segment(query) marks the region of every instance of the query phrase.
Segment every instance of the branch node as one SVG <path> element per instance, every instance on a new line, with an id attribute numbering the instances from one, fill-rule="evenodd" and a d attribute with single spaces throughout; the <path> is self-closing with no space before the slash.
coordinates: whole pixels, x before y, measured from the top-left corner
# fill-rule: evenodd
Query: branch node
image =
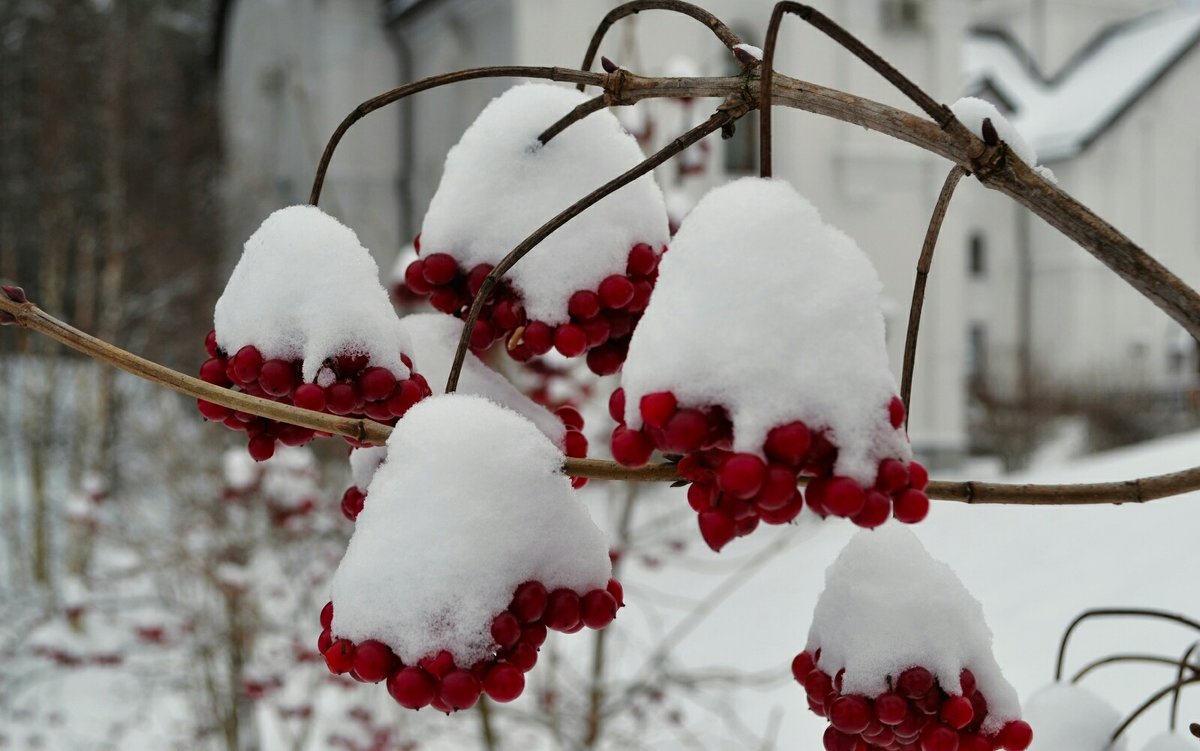
<path id="1" fill-rule="evenodd" d="M 616 72 L 621 68 L 614 62 L 605 56 L 601 56 L 601 66 L 605 72 L 611 74 Z"/>
<path id="2" fill-rule="evenodd" d="M 10 300 L 17 303 L 27 303 L 28 301 L 26 294 L 22 287 L 14 285 L 0 285 L 0 288 L 8 298 Z"/>
<path id="3" fill-rule="evenodd" d="M 609 107 L 619 106 L 629 104 L 624 97 L 624 91 L 630 73 L 624 68 L 614 67 L 611 71 L 606 67 L 608 72 L 603 83 L 604 95 L 604 106 Z M 606 57 L 601 59 L 611 64 Z"/>
<path id="4" fill-rule="evenodd" d="M 1000 139 L 997 130 L 992 122 L 991 118 L 984 118 L 982 124 L 981 129 L 984 142 L 989 146 L 998 146 Z"/>

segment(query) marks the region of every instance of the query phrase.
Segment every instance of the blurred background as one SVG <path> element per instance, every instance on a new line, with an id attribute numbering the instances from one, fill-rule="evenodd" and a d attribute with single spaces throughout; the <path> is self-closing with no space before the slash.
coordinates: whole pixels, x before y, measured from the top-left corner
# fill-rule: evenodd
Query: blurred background
<path id="1" fill-rule="evenodd" d="M 585 492 L 597 522 L 611 530 L 631 596 L 606 648 L 589 636 L 549 643 L 537 684 L 490 720 L 398 711 L 383 690 L 330 677 L 316 657 L 317 614 L 351 528 L 335 511 L 349 475 L 340 445 L 298 449 L 247 467 L 233 437 L 198 420 L 192 404 L 67 353 L 47 339 L 5 328 L 0 348 L 0 748 L 816 748 L 820 727 L 784 667 L 801 648 L 822 572 L 852 530 L 809 518 L 713 558 L 697 541 L 681 491 L 590 485 Z M 617 3 L 599 0 L 6 0 L 0 7 L 0 278 L 20 283 L 42 308 L 117 345 L 189 373 L 199 366 L 214 304 L 247 236 L 273 209 L 306 201 L 324 141 L 355 104 L 406 81 L 462 68 L 501 64 L 578 66 L 595 24 Z M 1009 199 L 964 179 L 942 232 L 924 315 L 909 428 L 916 453 L 941 477 L 1103 480 L 1187 467 L 1200 452 L 1197 342 L 1098 262 Z M 1184 0 L 831 0 L 818 5 L 940 101 L 982 96 L 1009 116 L 1066 190 L 1123 231 L 1191 285 L 1200 283 L 1200 131 L 1195 124 L 1200 75 L 1200 3 Z M 998 653 L 1023 696 L 1049 680 L 1058 633 L 1081 607 L 1120 603 L 1194 610 L 1195 502 L 1182 498 L 1139 509 L 1049 510 L 936 509 L 921 537 L 960 572 L 993 618 Z M 872 257 L 884 282 L 889 353 L 898 375 L 917 254 L 948 163 L 877 133 L 781 107 L 775 114 L 775 175 L 790 181 Z M 492 78 L 435 90 L 372 114 L 350 131 L 331 164 L 321 207 L 352 227 L 372 253 L 401 310 L 416 309 L 395 270 L 402 271 L 448 150 L 484 105 L 513 82 Z M 600 53 L 644 75 L 733 75 L 738 64 L 704 26 L 682 16 L 651 10 L 618 22 Z M 675 225 L 709 187 L 758 171 L 757 115 L 749 115 L 729 141 L 713 136 L 656 171 Z M 795 18 L 785 20 L 775 66 L 790 75 L 912 110 L 877 74 Z M 556 363 L 542 374 L 509 374 L 543 402 L 581 407 L 597 455 L 608 443 L 604 402 L 615 385 Z M 650 100 L 616 112 L 649 154 L 709 115 L 716 100 Z M 1182 654 L 1181 634 L 1138 627 L 1099 629 L 1081 643 L 1096 656 L 1135 647 Z M 749 43 L 761 46 L 772 2 L 713 0 L 704 4 Z M 1169 677 L 1162 672 L 1097 685 L 1123 714 Z M 1165 711 L 1135 727 L 1133 748 L 1166 726 Z"/>

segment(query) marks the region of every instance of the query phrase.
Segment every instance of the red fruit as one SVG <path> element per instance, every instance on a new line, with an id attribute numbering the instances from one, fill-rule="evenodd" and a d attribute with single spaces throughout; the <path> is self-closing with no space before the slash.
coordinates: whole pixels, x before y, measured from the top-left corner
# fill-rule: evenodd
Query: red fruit
<path id="1" fill-rule="evenodd" d="M 549 594 L 544 621 L 548 629 L 567 632 L 581 622 L 581 604 L 579 595 L 569 589 L 561 588 Z"/>
<path id="2" fill-rule="evenodd" d="M 889 421 L 893 428 L 899 429 L 903 426 L 906 414 L 905 406 L 898 396 L 893 396 L 888 406 Z"/>
<path id="3" fill-rule="evenodd" d="M 765 524 L 778 525 L 788 523 L 795 519 L 803 509 L 804 498 L 798 489 L 794 489 L 791 497 L 785 505 L 777 509 L 769 509 L 758 506 L 758 516 Z"/>
<path id="4" fill-rule="evenodd" d="M 926 695 L 934 687 L 934 678 L 931 672 L 922 667 L 913 667 L 905 670 L 901 673 L 896 683 L 896 691 L 907 698 L 916 699 Z"/>
<path id="5" fill-rule="evenodd" d="M 256 347 L 247 344 L 235 354 L 231 361 L 234 376 L 238 382 L 245 384 L 257 381 L 263 362 L 261 354 Z"/>
<path id="6" fill-rule="evenodd" d="M 615 579 L 610 579 L 606 585 L 606 589 L 614 598 L 617 603 L 618 608 L 624 607 L 623 588 L 619 581 Z"/>
<path id="7" fill-rule="evenodd" d="M 564 405 L 556 408 L 555 413 L 563 424 L 569 429 L 581 431 L 584 425 L 584 420 L 580 412 L 574 407 L 570 405 Z"/>
<path id="8" fill-rule="evenodd" d="M 655 428 L 662 428 L 675 412 L 677 408 L 677 400 L 673 393 L 666 391 L 647 394 L 640 399 L 639 408 L 644 423 Z"/>
<path id="9" fill-rule="evenodd" d="M 531 321 L 526 327 L 522 336 L 522 340 L 529 348 L 534 355 L 543 355 L 551 349 L 554 343 L 554 331 L 546 323 L 539 321 Z"/>
<path id="10" fill-rule="evenodd" d="M 478 295 L 487 277 L 493 269 L 492 265 L 484 263 L 476 266 L 471 270 L 467 276 L 467 288 L 469 293 L 473 296 Z"/>
<path id="11" fill-rule="evenodd" d="M 623 388 L 619 387 L 611 393 L 608 403 L 608 411 L 611 418 L 618 423 L 623 425 L 625 422 L 625 393 Z"/>
<path id="12" fill-rule="evenodd" d="M 418 259 L 407 266 L 404 273 L 404 282 L 408 289 L 418 295 L 428 295 L 432 290 L 432 286 L 425 279 L 423 273 L 423 262 Z"/>
<path id="13" fill-rule="evenodd" d="M 434 290 L 429 297 L 430 304 L 436 309 L 444 313 L 451 314 L 457 314 L 460 309 L 464 306 L 465 301 L 461 295 L 452 287 L 442 287 Z"/>
<path id="14" fill-rule="evenodd" d="M 330 630 L 334 611 L 332 603 L 330 600 L 323 608 L 320 614 L 320 624 L 324 630 Z"/>
<path id="15" fill-rule="evenodd" d="M 386 403 L 387 409 L 391 416 L 402 417 L 408 410 L 425 396 L 421 388 L 413 378 L 401 382 Z"/>
<path id="16" fill-rule="evenodd" d="M 358 401 L 357 395 L 353 387 L 346 383 L 334 383 L 325 392 L 327 410 L 336 415 L 344 415 L 353 411 Z"/>
<path id="17" fill-rule="evenodd" d="M 667 422 L 664 428 L 665 434 L 665 444 L 663 448 L 672 453 L 687 454 L 700 448 L 709 430 L 709 422 L 703 413 L 695 409 L 685 408 L 677 411 Z"/>
<path id="18" fill-rule="evenodd" d="M 768 434 L 764 447 L 764 451 L 771 460 L 790 466 L 796 466 L 801 465 L 808 453 L 812 440 L 811 432 L 803 422 L 797 421 L 773 428 Z"/>
<path id="19" fill-rule="evenodd" d="M 724 511 L 719 509 L 710 509 L 699 514 L 698 521 L 701 535 L 705 542 L 713 551 L 718 552 L 736 536 L 736 524 L 734 518 Z"/>
<path id="20" fill-rule="evenodd" d="M 225 387 L 230 385 L 230 380 L 226 368 L 226 362 L 224 359 L 213 357 L 202 364 L 199 375 L 200 379 L 206 382 L 219 386 Z"/>
<path id="21" fill-rule="evenodd" d="M 622 424 L 614 429 L 611 440 L 611 448 L 614 459 L 623 466 L 630 467 L 637 467 L 645 465 L 648 461 L 653 451 L 653 447 L 649 440 L 642 432 L 629 429 Z"/>
<path id="22" fill-rule="evenodd" d="M 801 652 L 792 661 L 791 668 L 794 679 L 802 684 L 807 676 L 815 667 L 814 662 L 810 654 L 806 652 Z"/>
<path id="23" fill-rule="evenodd" d="M 993 751 L 993 744 L 985 737 L 975 733 L 960 732 L 958 751 Z"/>
<path id="24" fill-rule="evenodd" d="M 440 696 L 445 703 L 453 709 L 458 710 L 469 709 L 477 702 L 482 691 L 482 687 L 479 680 L 470 672 L 466 670 L 458 669 L 449 673 L 442 679 Z"/>
<path id="25" fill-rule="evenodd" d="M 871 720 L 871 709 L 867 700 L 859 696 L 840 696 L 831 706 L 828 715 L 832 726 L 841 731 L 848 734 L 858 734 L 867 728 Z"/>
<path id="26" fill-rule="evenodd" d="M 520 622 L 511 612 L 503 612 L 494 618 L 490 630 L 492 636 L 496 644 L 502 648 L 512 647 L 521 639 L 522 633 Z"/>
<path id="27" fill-rule="evenodd" d="M 760 509 L 777 510 L 786 506 L 796 492 L 796 478 L 794 472 L 782 466 L 769 466 L 766 471 L 762 486 L 755 497 L 755 503 Z"/>
<path id="28" fill-rule="evenodd" d="M 566 456 L 576 458 L 587 457 L 588 442 L 585 436 L 577 430 L 567 430 L 564 436 L 564 452 Z"/>
<path id="29" fill-rule="evenodd" d="M 589 351 L 586 358 L 587 367 L 595 374 L 601 376 L 611 375 L 619 371 L 627 355 L 628 349 L 628 339 L 617 341 L 610 341 Z"/>
<path id="30" fill-rule="evenodd" d="M 506 664 L 495 664 L 487 672 L 483 681 L 483 689 L 493 701 L 504 703 L 513 701 L 523 692 L 525 681 L 523 673 L 516 667 Z"/>
<path id="31" fill-rule="evenodd" d="M 930 503 L 928 497 L 921 491 L 909 489 L 894 497 L 893 514 L 896 519 L 904 523 L 916 523 L 924 519 L 929 511 Z"/>
<path id="32" fill-rule="evenodd" d="M 742 537 L 750 534 L 756 529 L 760 522 L 759 517 L 751 511 L 748 515 L 735 517 L 735 536 Z"/>
<path id="33" fill-rule="evenodd" d="M 422 261 L 422 275 L 426 282 L 434 286 L 441 286 L 451 283 L 459 274 L 458 264 L 452 256 L 444 253 L 435 253 L 424 257 Z"/>
<path id="34" fill-rule="evenodd" d="M 601 308 L 601 299 L 596 293 L 586 290 L 581 290 L 572 294 L 568 301 L 568 311 L 571 316 L 579 320 L 589 320 L 599 315 Z"/>
<path id="35" fill-rule="evenodd" d="M 832 691 L 833 687 L 832 680 L 829 675 L 818 669 L 814 669 L 805 678 L 804 683 L 806 694 L 811 698 L 821 701 L 823 701 L 825 696 Z"/>
<path id="36" fill-rule="evenodd" d="M 210 330 L 206 336 L 205 341 L 205 348 L 208 355 L 214 358 L 219 357 L 219 348 L 217 341 L 215 330 Z"/>
<path id="37" fill-rule="evenodd" d="M 564 357 L 574 357 L 580 355 L 586 350 L 588 343 L 587 333 L 579 326 L 574 324 L 563 324 L 557 328 L 554 337 L 554 346 Z"/>
<path id="38" fill-rule="evenodd" d="M 691 454 L 682 458 L 677 466 L 677 470 L 681 478 L 693 482 L 701 482 L 708 483 L 715 482 L 715 473 L 704 464 L 699 455 Z"/>
<path id="39" fill-rule="evenodd" d="M 318 652 L 323 655 L 326 650 L 332 645 L 333 641 L 330 631 L 326 629 L 321 632 L 321 633 L 318 639 Z"/>
<path id="40" fill-rule="evenodd" d="M 943 725 L 937 724 L 929 724 L 921 733 L 920 747 L 922 751 L 957 751 L 958 745 L 958 734 L 953 730 Z"/>
<path id="41" fill-rule="evenodd" d="M 588 345 L 594 347 L 604 344 L 610 338 L 611 328 L 607 320 L 600 318 L 580 324 L 584 332 L 587 337 Z"/>
<path id="42" fill-rule="evenodd" d="M 521 631 L 520 642 L 536 649 L 540 647 L 545 641 L 548 635 L 548 630 L 543 624 L 537 623 L 525 625 Z"/>
<path id="43" fill-rule="evenodd" d="M 970 701 L 963 696 L 950 696 L 941 704 L 939 716 L 943 723 L 956 730 L 961 730 L 971 723 L 974 716 L 974 711 Z"/>
<path id="44" fill-rule="evenodd" d="M 909 474 L 902 462 L 893 458 L 888 458 L 880 462 L 875 483 L 875 487 L 885 494 L 889 495 L 908 486 L 909 482 Z"/>
<path id="45" fill-rule="evenodd" d="M 341 509 L 344 516 L 351 521 L 355 521 L 363 508 L 365 500 L 365 496 L 362 491 L 355 487 L 349 487 L 344 494 L 341 503 Z"/>
<path id="46" fill-rule="evenodd" d="M 595 589 L 589 592 L 581 599 L 580 616 L 585 626 L 592 629 L 601 629 L 609 625 L 615 618 L 618 607 L 616 599 L 606 590 Z"/>
<path id="47" fill-rule="evenodd" d="M 693 510 L 699 513 L 707 510 L 711 508 L 716 504 L 719 494 L 715 486 L 702 482 L 695 482 L 690 485 L 687 493 L 688 503 Z"/>
<path id="48" fill-rule="evenodd" d="M 522 642 L 515 646 L 510 652 L 506 658 L 508 662 L 518 669 L 523 672 L 527 672 L 535 666 L 538 658 L 538 654 L 537 649 L 526 643 Z"/>
<path id="49" fill-rule="evenodd" d="M 489 322 L 484 320 L 477 320 L 473 325 L 469 341 L 470 347 L 475 350 L 483 350 L 489 348 L 498 335 L 495 330 Z"/>
<path id="50" fill-rule="evenodd" d="M 891 514 L 891 503 L 887 496 L 875 490 L 871 490 L 866 493 L 863 508 L 851 518 L 854 524 L 867 529 L 873 529 L 885 523 Z"/>
<path id="51" fill-rule="evenodd" d="M 353 671 L 365 682 L 374 683 L 385 680 L 400 662 L 388 646 L 376 640 L 366 640 L 359 644 L 354 652 Z"/>
<path id="52" fill-rule="evenodd" d="M 848 517 L 853 516 L 863 509 L 866 499 L 863 489 L 852 479 L 845 477 L 832 477 L 825 488 L 823 502 L 824 509 L 835 516 Z"/>
<path id="53" fill-rule="evenodd" d="M 295 386 L 295 375 L 292 367 L 288 362 L 278 359 L 272 359 L 263 363 L 260 369 L 258 381 L 260 386 L 268 395 L 278 397 L 287 396 Z"/>
<path id="54" fill-rule="evenodd" d="M 405 667 L 393 673 L 387 681 L 387 689 L 389 693 L 397 703 L 406 708 L 417 710 L 429 705 L 438 694 L 438 686 L 434 679 L 426 671 L 416 667 Z"/>
<path id="55" fill-rule="evenodd" d="M 831 726 L 825 730 L 823 737 L 823 745 L 826 751 L 865 751 L 861 741 L 857 737 L 843 733 L 835 728 Z"/>
<path id="56" fill-rule="evenodd" d="M 1033 732 L 1031 727 L 1027 722 L 1020 720 L 1014 720 L 1005 724 L 1000 731 L 996 739 L 1000 746 L 1007 751 L 1024 751 L 1032 744 Z"/>
<path id="57" fill-rule="evenodd" d="M 645 243 L 638 243 L 631 250 L 628 257 L 627 274 L 634 275 L 646 276 L 654 271 L 660 259 L 651 246 Z"/>
<path id="58" fill-rule="evenodd" d="M 546 589 L 540 582 L 532 581 L 521 584 L 517 589 L 508 609 L 523 623 L 532 623 L 541 619 L 547 607 L 548 595 Z"/>
<path id="59" fill-rule="evenodd" d="M 599 297 L 604 306 L 611 309 L 625 308 L 632 300 L 634 295 L 634 287 L 632 283 L 627 277 L 620 275 L 611 275 L 603 280 L 599 287 Z"/>
<path id="60" fill-rule="evenodd" d="M 444 649 L 435 656 L 422 658 L 418 661 L 418 665 L 436 679 L 441 679 L 454 668 L 454 662 L 453 655 Z"/>
<path id="61" fill-rule="evenodd" d="M 964 696 L 969 696 L 975 692 L 976 688 L 976 679 L 972 672 L 968 669 L 964 668 L 960 674 L 960 693 Z"/>
<path id="62" fill-rule="evenodd" d="M 229 409 L 221 405 L 201 399 L 197 399 L 197 405 L 198 409 L 204 418 L 214 421 L 223 421 L 230 416 L 231 413 Z"/>
<path id="63" fill-rule="evenodd" d="M 268 460 L 274 455 L 275 449 L 275 439 L 272 435 L 262 434 L 251 437 L 248 443 L 248 452 L 254 460 L 260 462 Z"/>
<path id="64" fill-rule="evenodd" d="M 332 643 L 328 649 L 323 652 L 323 656 L 330 671 L 336 674 L 343 674 L 350 670 L 353 665 L 355 654 L 355 649 L 353 643 L 345 639 L 338 639 Z"/>
<path id="65" fill-rule="evenodd" d="M 766 477 L 767 465 L 759 458 L 751 454 L 734 454 L 722 465 L 717 474 L 718 483 L 722 492 L 738 499 L 749 499 L 759 492 Z"/>
<path id="66" fill-rule="evenodd" d="M 525 323 L 525 316 L 524 311 L 520 304 L 509 300 L 504 300 L 496 304 L 492 315 L 492 319 L 499 328 L 505 331 L 510 331 L 514 330 Z"/>
<path id="67" fill-rule="evenodd" d="M 910 463 L 908 468 L 910 481 L 910 486 L 915 490 L 919 490 L 924 491 L 928 484 L 929 478 L 927 469 L 920 463 L 914 461 Z"/>
<path id="68" fill-rule="evenodd" d="M 875 713 L 880 722 L 889 725 L 899 725 L 905 721 L 909 714 L 908 704 L 905 698 L 898 693 L 886 692 L 876 697 L 874 703 Z"/>
<path id="69" fill-rule="evenodd" d="M 369 401 L 378 401 L 386 399 L 392 392 L 397 382 L 396 377 L 388 369 L 380 367 L 370 367 L 363 372 L 359 379 L 359 385 L 363 398 Z"/>
<path id="70" fill-rule="evenodd" d="M 614 339 L 621 339 L 629 335 L 632 331 L 634 323 L 634 319 L 628 312 L 616 310 L 607 310 L 606 317 L 610 326 L 610 336 Z"/>
<path id="71" fill-rule="evenodd" d="M 294 404 L 298 407 L 315 411 L 324 411 L 326 404 L 326 397 L 325 390 L 318 385 L 313 383 L 304 383 L 297 387 L 292 398 Z"/>

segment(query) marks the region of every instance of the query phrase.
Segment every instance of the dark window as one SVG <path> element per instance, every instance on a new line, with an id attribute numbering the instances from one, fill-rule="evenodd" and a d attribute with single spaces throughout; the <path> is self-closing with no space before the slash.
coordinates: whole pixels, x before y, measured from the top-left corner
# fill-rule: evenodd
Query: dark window
<path id="1" fill-rule="evenodd" d="M 972 384 L 978 384 L 982 382 L 986 369 L 986 327 L 980 323 L 972 323 L 968 330 L 967 353 L 967 360 L 966 367 L 967 375 Z"/>
<path id="2" fill-rule="evenodd" d="M 881 16 L 884 28 L 890 30 L 921 30 L 925 24 L 925 0 L 882 0 Z"/>
<path id="3" fill-rule="evenodd" d="M 981 278 L 986 276 L 987 270 L 986 247 L 986 241 L 984 235 L 980 232 L 973 232 L 970 237 L 969 241 L 968 256 L 968 267 L 969 275 L 973 278 Z"/>

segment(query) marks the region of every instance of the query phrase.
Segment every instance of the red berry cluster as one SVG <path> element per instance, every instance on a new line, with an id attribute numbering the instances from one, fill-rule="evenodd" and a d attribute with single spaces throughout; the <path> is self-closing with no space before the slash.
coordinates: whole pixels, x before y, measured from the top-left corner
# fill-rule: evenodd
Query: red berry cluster
<path id="1" fill-rule="evenodd" d="M 619 387 L 609 400 L 610 415 L 619 423 L 612 433 L 611 448 L 615 460 L 626 467 L 644 466 L 654 449 L 683 456 L 679 463 L 679 475 L 690 482 L 688 502 L 697 513 L 701 535 L 715 552 L 736 537 L 747 535 L 761 523 L 776 524 L 788 523 L 798 515 L 805 501 L 816 514 L 846 517 L 862 527 L 873 528 L 883 524 L 891 514 L 904 523 L 914 523 L 924 518 L 930 505 L 923 491 L 929 478 L 923 466 L 889 458 L 880 462 L 874 487 L 865 488 L 851 478 L 833 475 L 838 450 L 822 429 L 813 430 L 799 420 L 780 425 L 770 430 L 760 454 L 732 452 L 733 426 L 723 406 L 699 408 L 680 405 L 674 394 L 668 391 L 645 394 L 638 403 L 643 425 L 639 431 L 624 425 L 625 391 Z M 904 409 L 899 399 L 894 397 L 888 409 L 891 426 L 898 430 L 903 423 Z M 803 495 L 796 487 L 800 475 L 813 477 Z"/>
<path id="2" fill-rule="evenodd" d="M 388 693 L 403 707 L 416 710 L 429 706 L 447 713 L 472 707 L 484 692 L 496 702 L 512 702 L 522 693 L 525 685 L 524 674 L 534 667 L 549 629 L 572 634 L 584 628 L 603 629 L 614 620 L 618 609 L 623 606 L 623 589 L 617 580 L 611 579 L 605 589 L 596 589 L 581 595 L 569 589 L 548 590 L 538 581 L 525 582 L 518 587 L 508 608 L 493 619 L 490 630 L 494 643 L 494 655 L 467 668 L 456 665 L 453 655 L 445 650 L 407 666 L 382 642 L 369 640 L 356 644 L 346 639 L 335 639 L 332 634 L 333 604 L 328 602 L 321 613 L 322 632 L 317 646 L 332 673 L 349 675 L 362 682 L 386 682 Z"/>
<path id="3" fill-rule="evenodd" d="M 793 677 L 805 688 L 809 708 L 818 715 L 829 719 L 830 725 L 823 737 L 826 751 L 871 751 L 877 749 L 892 751 L 1023 751 L 1032 743 L 1032 728 L 1022 720 L 1008 721 L 997 733 L 985 734 L 981 729 L 988 712 L 987 702 L 970 670 L 964 669 L 960 676 L 961 694 L 948 693 L 929 670 L 919 666 L 906 669 L 894 680 L 889 676 L 887 691 L 875 697 L 841 693 L 843 670 L 832 677 L 817 667 L 820 649 L 813 654 L 802 652 L 792 662 Z"/>
<path id="4" fill-rule="evenodd" d="M 656 279 L 660 255 L 649 244 L 638 243 L 629 251 L 626 274 L 613 274 L 602 280 L 596 290 L 577 290 L 568 300 L 569 321 L 557 326 L 538 320 L 528 321 L 520 296 L 508 285 L 501 281 L 482 311 L 471 333 L 471 348 L 479 353 L 501 339 L 509 343 L 506 349 L 513 359 L 524 362 L 555 349 L 567 358 L 585 354 L 588 367 L 597 375 L 609 375 L 619 370 L 627 355 L 630 336 L 647 305 Z M 480 264 L 467 271 L 449 253 L 432 253 L 416 260 L 405 271 L 405 286 L 415 293 L 428 296 L 433 307 L 448 314 L 464 316 L 493 267 L 489 264 Z M 413 243 L 420 252 L 419 237 Z"/>
<path id="5" fill-rule="evenodd" d="M 336 381 L 327 387 L 303 382 L 299 360 L 264 359 L 257 347 L 247 345 L 231 356 L 218 348 L 215 332 L 209 332 L 205 345 L 210 358 L 200 367 L 200 380 L 220 386 L 239 390 L 248 394 L 320 412 L 353 417 L 365 417 L 391 425 L 417 402 L 432 394 L 429 385 L 421 375 L 413 371 L 408 378 L 399 381 L 390 370 L 380 367 L 367 367 L 369 359 L 365 353 L 340 354 L 326 363 L 336 375 Z M 274 455 L 277 440 L 291 446 L 302 445 L 317 436 L 315 430 L 258 417 L 203 400 L 198 400 L 199 411 L 206 419 L 223 422 L 227 428 L 246 432 L 249 438 L 248 451 L 255 460 L 264 461 Z M 411 371 L 412 363 L 403 353 L 400 358 Z"/>

